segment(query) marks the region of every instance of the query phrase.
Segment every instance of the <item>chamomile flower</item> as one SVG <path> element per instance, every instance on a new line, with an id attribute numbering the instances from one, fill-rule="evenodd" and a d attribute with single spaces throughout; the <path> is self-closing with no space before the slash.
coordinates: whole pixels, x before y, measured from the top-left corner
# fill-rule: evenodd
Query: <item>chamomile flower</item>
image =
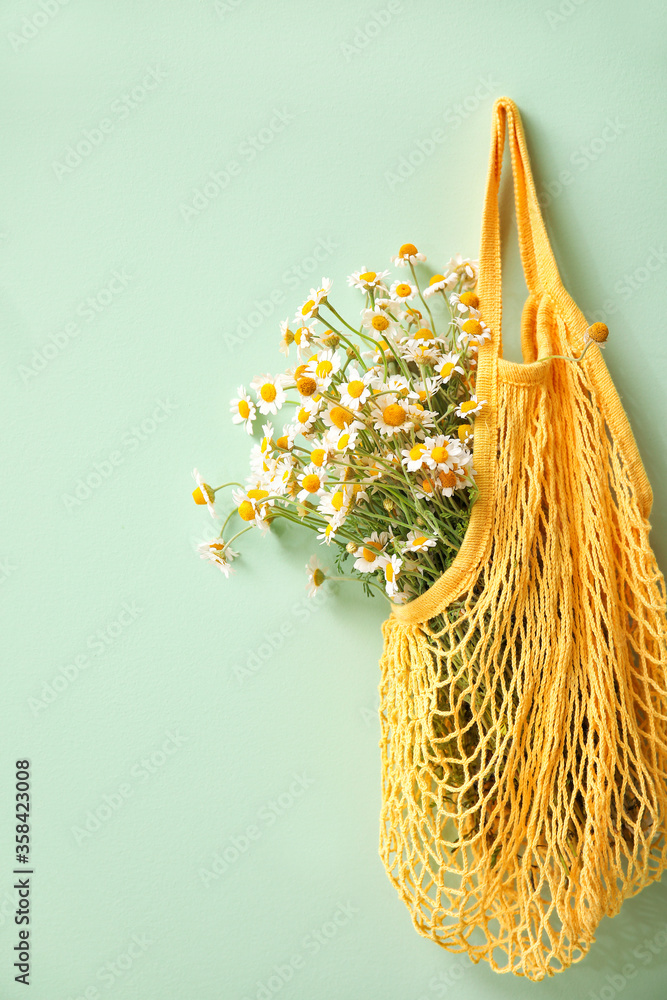
<path id="1" fill-rule="evenodd" d="M 449 297 L 449 302 L 452 309 L 460 313 L 468 313 L 476 318 L 479 318 L 479 299 L 476 293 L 470 290 L 466 290 L 459 293 L 453 292 Z"/>
<path id="2" fill-rule="evenodd" d="M 196 487 L 192 494 L 195 503 L 199 505 L 206 505 L 209 512 L 214 519 L 218 517 L 215 507 L 215 493 L 212 487 L 205 483 L 195 467 L 192 474 L 196 483 Z"/>
<path id="3" fill-rule="evenodd" d="M 389 271 L 376 272 L 367 270 L 364 266 L 360 271 L 354 272 L 348 277 L 347 281 L 349 286 L 360 290 L 366 292 L 372 289 L 374 290 L 384 288 L 383 280 L 389 273 Z"/>
<path id="4" fill-rule="evenodd" d="M 306 436 L 311 432 L 323 404 L 321 400 L 315 400 L 311 398 L 303 399 L 297 407 L 292 425 L 298 434 Z"/>
<path id="5" fill-rule="evenodd" d="M 418 289 L 414 284 L 406 281 L 397 280 L 391 285 L 390 292 L 390 296 L 398 302 L 406 302 L 413 298 L 417 293 Z"/>
<path id="6" fill-rule="evenodd" d="M 409 403 L 407 407 L 408 417 L 415 432 L 418 437 L 423 436 L 424 429 L 432 429 L 435 425 L 435 416 L 434 412 L 425 408 L 421 403 Z"/>
<path id="7" fill-rule="evenodd" d="M 459 425 L 457 429 L 457 434 L 462 445 L 469 445 L 472 443 L 474 430 L 472 424 L 465 423 Z"/>
<path id="8" fill-rule="evenodd" d="M 321 286 L 317 289 L 311 288 L 308 298 L 297 313 L 294 322 L 298 325 L 305 323 L 312 319 L 317 318 L 319 305 L 325 300 L 332 286 L 331 280 L 326 278 L 322 278 Z"/>
<path id="9" fill-rule="evenodd" d="M 425 461 L 431 469 L 451 469 L 456 465 L 462 453 L 461 443 L 445 435 L 439 435 L 431 437 L 424 439 Z"/>
<path id="10" fill-rule="evenodd" d="M 306 587 L 308 596 L 314 597 L 318 590 L 327 578 L 325 568 L 320 562 L 317 556 L 313 555 L 306 565 L 308 580 Z"/>
<path id="11" fill-rule="evenodd" d="M 232 497 L 241 520 L 249 524 L 253 524 L 264 531 L 268 528 L 268 518 L 270 511 L 270 504 L 265 501 L 270 495 L 267 490 L 258 488 L 248 490 L 236 489 L 232 490 Z"/>
<path id="12" fill-rule="evenodd" d="M 306 350 L 310 349 L 311 343 L 316 336 L 314 326 L 304 323 L 295 327 L 294 332 L 294 343 L 297 348 L 297 353 L 301 359 Z"/>
<path id="13" fill-rule="evenodd" d="M 334 539 L 335 539 L 336 533 L 340 525 L 330 522 L 316 535 L 317 539 L 329 546 Z"/>
<path id="14" fill-rule="evenodd" d="M 465 374 L 464 370 L 460 362 L 460 355 L 452 352 L 449 352 L 442 355 L 435 367 L 436 374 L 441 384 L 447 384 L 454 374 Z"/>
<path id="15" fill-rule="evenodd" d="M 342 525 L 350 509 L 352 500 L 352 492 L 346 487 L 341 486 L 332 492 L 324 492 L 321 496 L 319 504 L 318 511 L 322 516 L 328 519 L 337 528 Z"/>
<path id="16" fill-rule="evenodd" d="M 454 256 L 447 264 L 446 271 L 446 275 L 457 274 L 457 280 L 460 280 L 464 287 L 469 288 L 475 285 L 477 281 L 479 262 L 468 258 L 462 258 L 460 253 Z"/>
<path id="17" fill-rule="evenodd" d="M 309 463 L 298 476 L 298 483 L 301 488 L 297 494 L 297 499 L 302 502 L 323 494 L 327 476 L 325 470 Z"/>
<path id="18" fill-rule="evenodd" d="M 341 360 L 339 354 L 333 350 L 322 350 L 308 360 L 307 371 L 315 378 L 318 391 L 324 391 L 329 388 L 334 376 L 340 371 L 341 365 Z"/>
<path id="19" fill-rule="evenodd" d="M 442 353 L 437 342 L 433 340 L 424 340 L 410 339 L 406 343 L 401 345 L 400 355 L 406 360 L 414 363 L 419 366 L 436 366 L 441 357 Z"/>
<path id="20" fill-rule="evenodd" d="M 271 475 L 267 485 L 271 494 L 278 496 L 284 496 L 288 491 L 294 475 L 294 468 L 295 462 L 292 456 L 286 456 L 276 461 L 271 471 Z"/>
<path id="21" fill-rule="evenodd" d="M 268 374 L 255 377 L 250 384 L 257 396 L 259 412 L 264 415 L 276 414 L 285 401 L 284 382 L 284 376 L 280 374 L 273 376 Z"/>
<path id="22" fill-rule="evenodd" d="M 458 278 L 455 272 L 447 275 L 437 274 L 432 276 L 427 287 L 424 289 L 423 296 L 427 298 L 439 292 L 445 293 L 457 283 Z"/>
<path id="23" fill-rule="evenodd" d="M 375 389 L 392 392 L 400 396 L 410 396 L 416 399 L 416 394 L 411 390 L 410 385 L 406 376 L 396 374 L 389 377 L 385 382 L 379 381 Z"/>
<path id="24" fill-rule="evenodd" d="M 423 379 L 414 381 L 411 395 L 415 395 L 419 402 L 423 404 L 428 403 L 429 397 L 433 397 L 440 385 L 440 379 L 436 376 L 429 376 Z"/>
<path id="25" fill-rule="evenodd" d="M 397 582 L 402 566 L 402 559 L 395 555 L 383 557 L 382 564 L 382 569 L 384 573 L 385 585 L 386 592 L 389 597 L 393 597 L 398 594 L 399 590 Z"/>
<path id="26" fill-rule="evenodd" d="M 456 321 L 460 331 L 457 337 L 457 341 L 461 347 L 473 344 L 480 346 L 486 341 L 491 339 L 491 332 L 488 326 L 480 319 L 470 316 L 468 319 Z"/>
<path id="27" fill-rule="evenodd" d="M 468 418 L 479 413 L 486 402 L 486 400 L 482 400 L 478 401 L 476 396 L 474 393 L 469 399 L 461 402 L 457 405 L 455 411 L 457 416 L 464 418 Z"/>
<path id="28" fill-rule="evenodd" d="M 391 261 L 394 265 L 403 267 L 426 261 L 426 256 L 418 251 L 416 246 L 410 243 L 406 243 L 401 246 L 397 255 L 391 257 Z"/>
<path id="29" fill-rule="evenodd" d="M 402 457 L 402 464 L 406 467 L 409 472 L 415 472 L 427 465 L 427 448 L 424 442 L 418 442 L 408 449 L 402 449 L 401 453 Z"/>
<path id="30" fill-rule="evenodd" d="M 374 426 L 384 437 L 390 437 L 398 432 L 408 430 L 412 426 L 407 405 L 403 402 L 399 402 L 397 395 L 388 394 L 380 397 L 374 401 Z"/>
<path id="31" fill-rule="evenodd" d="M 378 569 L 381 564 L 380 560 L 384 557 L 385 550 L 390 540 L 390 535 L 386 532 L 377 533 L 375 530 L 370 536 L 363 539 L 363 543 L 357 550 L 354 564 L 354 568 L 361 572 L 373 572 Z"/>
<path id="32" fill-rule="evenodd" d="M 290 321 L 286 319 L 280 322 L 281 340 L 279 350 L 287 357 L 289 354 L 289 349 L 294 341 L 294 334 L 290 327 Z"/>
<path id="33" fill-rule="evenodd" d="M 605 348 L 605 341 L 608 339 L 609 333 L 608 327 L 603 323 L 597 322 L 588 327 L 583 336 L 583 343 L 586 345 L 591 342 L 595 343 L 601 348 Z"/>
<path id="34" fill-rule="evenodd" d="M 370 384 L 372 377 L 369 372 L 361 374 L 356 367 L 352 366 L 347 369 L 345 375 L 346 381 L 341 383 L 338 387 L 340 394 L 340 400 L 342 405 L 352 410 L 359 410 L 366 402 L 370 395 Z"/>
<path id="35" fill-rule="evenodd" d="M 252 435 L 253 426 L 253 422 L 256 416 L 256 407 L 250 396 L 246 393 L 243 386 L 237 387 L 237 397 L 230 401 L 230 410 L 233 414 L 232 421 L 235 424 L 243 424 L 247 433 Z"/>
<path id="36" fill-rule="evenodd" d="M 220 538 L 210 541 L 201 542 L 198 546 L 198 551 L 201 557 L 211 562 L 219 568 L 227 578 L 234 571 L 230 563 L 240 554 L 234 550 Z"/>
<path id="37" fill-rule="evenodd" d="M 329 427 L 334 427 L 341 431 L 345 428 L 352 429 L 357 428 L 361 429 L 364 426 L 362 422 L 355 418 L 354 412 L 348 407 L 335 403 L 331 403 L 322 412 L 322 419 L 325 425 Z"/>
<path id="38" fill-rule="evenodd" d="M 455 471 L 450 469 L 437 471 L 435 478 L 435 485 L 439 493 L 446 497 L 451 497 L 456 489 L 460 488 L 460 481 Z"/>
<path id="39" fill-rule="evenodd" d="M 394 351 L 398 352 L 398 348 L 393 338 L 383 339 L 378 341 L 373 349 L 362 352 L 362 356 L 371 360 L 374 364 L 383 362 L 383 360 L 391 360 L 394 356 Z"/>
<path id="40" fill-rule="evenodd" d="M 414 491 L 417 498 L 431 501 L 435 499 L 437 495 L 436 490 L 436 484 L 430 473 L 426 475 L 422 474 L 418 476 L 416 485 Z"/>
<path id="41" fill-rule="evenodd" d="M 436 539 L 430 537 L 420 532 L 413 530 L 409 530 L 407 538 L 407 542 L 404 552 L 425 552 L 436 546 Z"/>
<path id="42" fill-rule="evenodd" d="M 385 337 L 394 333 L 397 329 L 400 316 L 400 306 L 397 302 L 386 299 L 376 299 L 373 308 L 364 309 L 361 315 L 363 327 L 369 330 L 377 337 Z"/>
<path id="43" fill-rule="evenodd" d="M 353 451 L 357 444 L 358 430 L 355 429 L 351 430 L 346 429 L 337 433 L 335 440 L 335 447 L 337 451 L 345 453 L 346 452 Z"/>
<path id="44" fill-rule="evenodd" d="M 326 469 L 329 465 L 335 451 L 335 444 L 326 436 L 321 440 L 317 441 L 313 441 L 313 446 L 310 455 L 310 463 L 314 465 L 318 468 Z M 337 429 L 335 434 L 338 435 Z"/>

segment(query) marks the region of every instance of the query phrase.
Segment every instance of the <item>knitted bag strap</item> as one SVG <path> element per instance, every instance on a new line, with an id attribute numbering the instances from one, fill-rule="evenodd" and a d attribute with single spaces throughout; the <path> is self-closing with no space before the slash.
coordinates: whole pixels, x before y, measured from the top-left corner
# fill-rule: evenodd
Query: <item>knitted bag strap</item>
<path id="1" fill-rule="evenodd" d="M 509 136 L 520 253 L 526 282 L 530 294 L 529 301 L 535 304 L 544 293 L 557 297 L 562 285 L 543 220 L 532 175 L 521 118 L 516 105 L 507 96 L 496 100 L 493 111 L 492 144 L 485 198 L 481 241 L 478 291 L 483 315 L 492 332 L 493 355 L 502 358 L 502 296 L 500 223 L 498 199 L 506 132 Z"/>

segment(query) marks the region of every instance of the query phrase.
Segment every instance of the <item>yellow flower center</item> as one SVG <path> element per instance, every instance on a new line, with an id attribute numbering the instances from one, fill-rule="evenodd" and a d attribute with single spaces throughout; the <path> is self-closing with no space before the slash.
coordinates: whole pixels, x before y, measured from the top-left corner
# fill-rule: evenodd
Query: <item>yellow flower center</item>
<path id="1" fill-rule="evenodd" d="M 436 274 L 430 279 L 429 284 L 431 286 L 438 283 L 442 281 L 444 281 L 444 276 L 440 274 Z"/>
<path id="2" fill-rule="evenodd" d="M 197 487 L 192 494 L 194 500 L 197 505 L 204 505 L 208 502 L 214 502 L 214 492 L 212 488 L 203 482 L 201 488 Z"/>
<path id="3" fill-rule="evenodd" d="M 420 535 L 422 536 L 417 536 L 413 541 L 413 545 L 416 546 L 422 546 L 427 540 L 426 536 Z"/>
<path id="4" fill-rule="evenodd" d="M 416 246 L 410 243 L 406 243 L 401 246 L 399 252 L 400 257 L 412 256 L 418 253 Z"/>
<path id="5" fill-rule="evenodd" d="M 311 412 L 304 407 L 302 407 L 298 412 L 297 418 L 299 422 L 304 424 L 308 422 L 311 417 Z"/>
<path id="6" fill-rule="evenodd" d="M 344 500 L 344 496 L 341 491 L 337 491 L 332 495 L 331 500 L 331 505 L 336 511 L 340 511 L 343 505 Z"/>
<path id="7" fill-rule="evenodd" d="M 431 454 L 432 459 L 438 464 L 443 463 L 447 460 L 448 456 L 448 450 L 446 446 L 437 446 L 432 449 Z"/>
<path id="8" fill-rule="evenodd" d="M 607 340 L 609 333 L 608 327 L 604 323 L 596 322 L 588 329 L 588 333 L 591 339 L 597 343 L 603 343 Z"/>
<path id="9" fill-rule="evenodd" d="M 317 365 L 316 370 L 316 374 L 321 378 L 325 377 L 331 373 L 333 369 L 333 363 L 329 360 L 326 359 L 321 361 Z"/>
<path id="10" fill-rule="evenodd" d="M 422 457 L 424 450 L 424 445 L 418 444 L 411 448 L 409 454 L 409 458 L 416 461 Z"/>
<path id="11" fill-rule="evenodd" d="M 302 343 L 307 345 L 310 335 L 311 331 L 306 327 L 298 328 L 294 335 L 294 340 L 299 347 Z"/>
<path id="12" fill-rule="evenodd" d="M 325 449 L 321 448 L 317 448 L 312 450 L 310 458 L 312 463 L 319 467 L 321 467 L 324 461 L 325 455 Z"/>
<path id="13" fill-rule="evenodd" d="M 454 472 L 450 471 L 445 472 L 441 471 L 439 474 L 439 478 L 441 485 L 445 488 L 453 488 L 456 484 L 457 478 Z"/>
<path id="14" fill-rule="evenodd" d="M 383 417 L 386 424 L 393 427 L 399 426 L 405 421 L 406 415 L 405 409 L 400 404 L 394 403 L 386 407 L 383 412 Z"/>
<path id="15" fill-rule="evenodd" d="M 307 474 L 302 481 L 302 488 L 306 490 L 309 493 L 315 493 L 320 489 L 321 483 L 320 477 L 315 474 Z"/>
<path id="16" fill-rule="evenodd" d="M 463 332 L 471 336 L 478 336 L 481 332 L 481 327 L 478 321 L 474 319 L 468 319 L 463 323 L 461 328 Z"/>
<path id="17" fill-rule="evenodd" d="M 350 433 L 345 433 L 340 436 L 338 443 L 338 449 L 343 450 L 349 445 L 350 437 Z"/>
<path id="18" fill-rule="evenodd" d="M 411 286 L 407 283 L 399 283 L 395 289 L 396 295 L 402 298 L 410 295 L 412 291 Z"/>
<path id="19" fill-rule="evenodd" d="M 421 488 L 424 493 L 433 493 L 434 485 L 430 479 L 424 479 L 421 483 Z"/>
<path id="20" fill-rule="evenodd" d="M 394 569 L 392 563 L 387 563 L 385 567 L 385 576 L 388 582 L 393 582 L 394 578 Z"/>
<path id="21" fill-rule="evenodd" d="M 359 278 L 362 282 L 369 283 L 373 282 L 377 276 L 376 272 L 369 271 L 369 272 L 360 273 Z"/>
<path id="22" fill-rule="evenodd" d="M 306 376 L 299 379 L 296 386 L 299 393 L 303 396 L 311 396 L 316 392 L 317 384 L 315 380 L 311 377 Z"/>
<path id="23" fill-rule="evenodd" d="M 419 339 L 426 340 L 433 339 L 434 335 L 430 329 L 426 328 L 422 328 L 414 334 L 414 339 Z"/>
<path id="24" fill-rule="evenodd" d="M 362 548 L 362 553 L 365 561 L 371 563 L 375 561 L 381 551 L 381 545 L 376 542 L 368 542 L 367 545 Z"/>
<path id="25" fill-rule="evenodd" d="M 260 390 L 260 394 L 262 399 L 267 402 L 273 402 L 275 399 L 277 394 L 275 386 L 271 383 L 263 384 Z"/>
<path id="26" fill-rule="evenodd" d="M 283 340 L 285 344 L 290 345 L 294 342 L 294 335 L 292 331 L 287 327 L 283 335 Z"/>
<path id="27" fill-rule="evenodd" d="M 363 382 L 359 380 L 354 380 L 348 383 L 348 392 L 351 397 L 356 399 L 361 396 L 365 388 L 365 386 Z"/>
<path id="28" fill-rule="evenodd" d="M 296 381 L 306 372 L 307 368 L 307 364 L 300 364 L 295 370 L 294 375 Z"/>
<path id="29" fill-rule="evenodd" d="M 479 300 L 477 295 L 471 291 L 465 291 L 460 295 L 459 300 L 465 307 L 476 309 L 479 305 Z"/>
<path id="30" fill-rule="evenodd" d="M 471 424 L 462 424 L 458 426 L 458 436 L 461 442 L 465 442 L 472 434 L 473 428 Z"/>
<path id="31" fill-rule="evenodd" d="M 340 406 L 334 406 L 331 410 L 329 414 L 332 424 L 341 430 L 350 423 L 352 422 L 353 416 Z"/>
<path id="32" fill-rule="evenodd" d="M 253 506 L 247 499 L 238 506 L 238 513 L 243 521 L 251 521 L 255 519 L 255 511 Z"/>
<path id="33" fill-rule="evenodd" d="M 460 405 L 460 409 L 462 413 L 467 413 L 474 409 L 477 405 L 474 400 L 467 400 Z"/>
<path id="34" fill-rule="evenodd" d="M 310 299 L 305 302 L 303 306 L 301 311 L 302 315 L 306 316 L 311 312 L 315 305 L 314 300 Z"/>
<path id="35" fill-rule="evenodd" d="M 440 373 L 441 377 L 446 378 L 451 375 L 451 373 L 455 365 L 453 362 L 445 362 L 440 369 Z"/>
<path id="36" fill-rule="evenodd" d="M 263 499 L 269 495 L 268 491 L 260 489 L 252 489 L 247 492 L 248 497 L 252 499 L 259 500 Z"/>
<path id="37" fill-rule="evenodd" d="M 326 578 L 325 575 L 321 569 L 318 568 L 313 571 L 312 577 L 312 581 L 315 587 L 320 587 Z"/>
<path id="38" fill-rule="evenodd" d="M 288 450 L 289 446 L 288 436 L 282 436 L 277 439 L 276 443 L 277 447 L 284 450 Z"/>
<path id="39" fill-rule="evenodd" d="M 372 318 L 371 325 L 375 330 L 381 332 L 385 330 L 389 327 L 389 321 L 386 316 L 382 315 L 377 315 Z"/>

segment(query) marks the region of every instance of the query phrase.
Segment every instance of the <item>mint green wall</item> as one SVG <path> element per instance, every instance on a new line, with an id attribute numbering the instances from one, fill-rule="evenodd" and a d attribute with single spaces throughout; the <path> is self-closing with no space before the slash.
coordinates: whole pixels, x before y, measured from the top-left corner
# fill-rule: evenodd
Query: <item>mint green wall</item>
<path id="1" fill-rule="evenodd" d="M 663 998 L 667 968 L 665 885 L 652 886 L 602 925 L 590 955 L 568 973 L 538 985 L 500 977 L 417 936 L 377 857 L 380 769 L 376 707 L 383 607 L 344 590 L 314 605 L 306 602 L 303 566 L 315 545 L 289 530 L 246 540 L 236 576 L 228 581 L 191 551 L 210 522 L 190 500 L 192 466 L 216 482 L 245 471 L 247 437 L 228 423 L 228 398 L 256 373 L 279 369 L 278 324 L 323 274 L 341 287 L 352 268 L 384 265 L 404 240 L 415 241 L 435 265 L 456 252 L 477 256 L 493 99 L 507 93 L 522 109 L 547 223 L 566 286 L 591 318 L 606 316 L 612 335 L 605 355 L 631 419 L 655 493 L 652 540 L 664 568 L 667 563 L 665 133 L 665 6 L 657 0 L 516 0 L 500 3 L 202 0 L 176 3 L 31 0 L 1 6 L 3 146 L 0 222 L 3 466 L 0 540 L 4 719 L 0 760 L 0 994 L 8 1000 L 27 994 L 13 979 L 11 775 L 15 759 L 30 757 L 34 772 L 33 1000 L 97 997 L 122 1000 L 231 1000 L 254 997 L 278 967 L 300 958 L 280 998 L 411 1000 L 513 998 Z M 506 355 L 518 357 L 517 322 L 524 292 L 513 243 L 506 267 Z M 216 878 L 201 878 L 235 838 L 241 852 Z M 101 481 L 84 499 L 67 499 L 98 469 Z M 78 163 L 70 152 L 87 134 L 94 144 Z M 247 326 L 261 307 L 270 314 L 256 331 Z M 334 936 L 317 937 L 336 915 Z"/>

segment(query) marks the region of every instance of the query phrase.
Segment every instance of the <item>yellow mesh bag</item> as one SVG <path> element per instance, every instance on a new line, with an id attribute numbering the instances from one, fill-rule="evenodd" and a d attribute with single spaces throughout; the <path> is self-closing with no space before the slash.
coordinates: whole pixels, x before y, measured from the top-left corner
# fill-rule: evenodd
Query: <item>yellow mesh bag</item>
<path id="1" fill-rule="evenodd" d="M 380 695 L 382 766 L 381 858 L 418 931 L 447 949 L 489 962 L 494 970 L 540 979 L 563 969 L 586 954 L 603 915 L 615 916 L 624 899 L 659 877 L 667 862 L 666 586 L 648 541 L 652 494 L 630 427 L 597 345 L 591 345 L 581 364 L 548 356 L 581 354 L 588 323 L 561 284 L 539 209 L 517 107 L 505 97 L 495 104 L 491 158 L 484 211 L 478 288 L 481 310 L 493 336 L 478 352 L 477 397 L 488 402 L 475 421 L 474 460 L 479 489 L 466 536 L 453 564 L 426 593 L 393 611 L 383 626 Z M 510 144 L 520 248 L 529 294 L 522 315 L 523 365 L 502 358 L 500 249 L 498 193 L 506 127 Z"/>

